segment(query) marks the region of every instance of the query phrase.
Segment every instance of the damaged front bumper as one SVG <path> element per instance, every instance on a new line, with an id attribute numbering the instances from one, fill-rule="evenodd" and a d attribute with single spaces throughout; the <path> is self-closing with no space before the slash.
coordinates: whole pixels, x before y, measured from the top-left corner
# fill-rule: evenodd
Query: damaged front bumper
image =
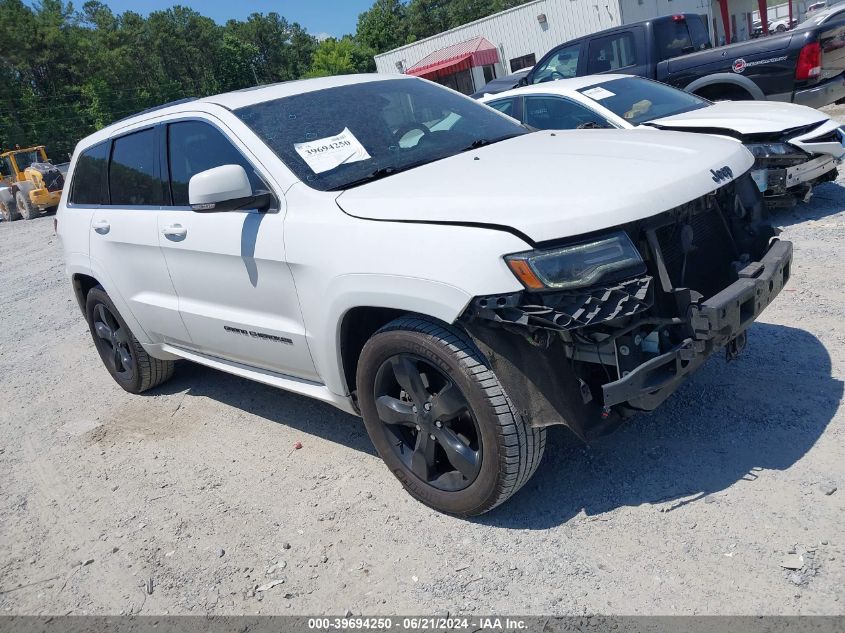
<path id="1" fill-rule="evenodd" d="M 724 347 L 730 360 L 745 346 L 747 328 L 782 290 L 791 273 L 792 243 L 776 238 L 777 230 L 761 221 L 760 197 L 749 176 L 701 198 L 647 220 L 622 227 L 632 239 L 646 264 L 644 273 L 581 289 L 526 291 L 474 298 L 460 320 L 488 361 L 519 412 L 535 427 L 564 424 L 585 440 L 604 432 L 634 412 L 654 409 L 675 391 L 683 381 L 719 349 Z"/>
<path id="2" fill-rule="evenodd" d="M 811 186 L 822 182 L 835 179 L 840 161 L 830 156 L 820 156 L 789 167 L 771 168 L 760 166 L 750 172 L 753 179 L 762 193 L 770 199 L 786 196 L 799 197 L 803 198 Z"/>
<path id="3" fill-rule="evenodd" d="M 608 407 L 624 403 L 639 409 L 652 410 L 661 403 L 718 348 L 728 345 L 729 357 L 738 354 L 745 345 L 745 331 L 780 292 L 789 278 L 793 251 L 791 242 L 776 240 L 761 261 L 750 264 L 740 271 L 738 280 L 720 292 L 692 308 L 689 321 L 693 334 L 669 351 L 644 363 L 620 379 L 603 385 L 604 406 Z"/>

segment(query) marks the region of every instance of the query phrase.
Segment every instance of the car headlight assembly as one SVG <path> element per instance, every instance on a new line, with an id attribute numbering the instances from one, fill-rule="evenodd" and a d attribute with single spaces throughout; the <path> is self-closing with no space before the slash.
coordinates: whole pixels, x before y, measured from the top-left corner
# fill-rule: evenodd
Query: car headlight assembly
<path id="1" fill-rule="evenodd" d="M 747 149 L 754 155 L 754 157 L 760 159 L 784 157 L 803 153 L 799 149 L 787 143 L 751 143 L 746 145 Z"/>
<path id="2" fill-rule="evenodd" d="M 620 231 L 596 239 L 551 249 L 530 251 L 506 256 L 505 260 L 510 269 L 528 290 L 570 290 L 596 285 L 603 282 L 620 279 L 644 273 L 646 268 L 643 260 L 627 233 Z"/>

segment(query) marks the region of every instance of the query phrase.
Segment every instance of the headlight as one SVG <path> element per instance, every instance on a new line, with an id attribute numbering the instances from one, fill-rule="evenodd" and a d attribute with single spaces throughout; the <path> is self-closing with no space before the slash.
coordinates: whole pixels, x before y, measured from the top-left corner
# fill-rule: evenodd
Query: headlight
<path id="1" fill-rule="evenodd" d="M 597 284 L 601 281 L 613 278 L 617 279 L 645 272 L 645 265 L 639 253 L 626 233 L 621 231 L 598 239 L 549 250 L 537 250 L 505 256 L 506 262 L 517 278 L 530 290 L 552 289 L 557 290 L 568 290 Z"/>
<path id="2" fill-rule="evenodd" d="M 786 143 L 752 143 L 745 145 L 756 158 L 765 158 L 778 157 L 802 153 L 799 149 Z"/>

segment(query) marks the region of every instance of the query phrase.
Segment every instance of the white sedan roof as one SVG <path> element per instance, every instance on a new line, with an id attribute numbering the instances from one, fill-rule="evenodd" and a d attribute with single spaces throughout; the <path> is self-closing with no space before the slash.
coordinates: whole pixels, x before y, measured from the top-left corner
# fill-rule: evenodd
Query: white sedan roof
<path id="1" fill-rule="evenodd" d="M 581 89 L 586 87 L 619 79 L 631 78 L 631 75 L 617 74 L 602 74 L 600 75 L 591 75 L 566 79 L 562 79 L 520 87 L 507 91 L 483 96 L 479 100 L 483 102 L 514 96 L 533 94 L 550 94 L 571 95 Z"/>

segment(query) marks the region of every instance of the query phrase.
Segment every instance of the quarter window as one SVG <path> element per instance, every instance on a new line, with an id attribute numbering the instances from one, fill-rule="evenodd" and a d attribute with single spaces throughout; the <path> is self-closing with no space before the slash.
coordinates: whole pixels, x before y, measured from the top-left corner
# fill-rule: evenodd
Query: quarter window
<path id="1" fill-rule="evenodd" d="M 162 204 L 161 184 L 157 174 L 155 132 L 152 128 L 114 139 L 111 161 L 109 169 L 109 188 L 112 205 L 141 206 L 156 206 Z"/>
<path id="2" fill-rule="evenodd" d="M 690 35 L 689 29 L 686 20 L 667 20 L 655 23 L 654 33 L 659 61 L 671 59 L 696 50 Z"/>
<path id="3" fill-rule="evenodd" d="M 170 124 L 168 128 L 170 183 L 173 206 L 185 206 L 189 205 L 188 187 L 191 177 L 203 171 L 224 165 L 233 164 L 242 166 L 248 175 L 254 191 L 267 188 L 252 166 L 235 146 L 216 128 L 206 123 L 198 121 L 187 121 Z"/>
<path id="4" fill-rule="evenodd" d="M 77 161 L 73 176 L 69 200 L 71 204 L 84 205 L 93 205 L 108 204 L 108 200 L 106 187 L 108 168 L 108 154 L 109 144 L 105 142 L 95 146 L 82 153 Z"/>

